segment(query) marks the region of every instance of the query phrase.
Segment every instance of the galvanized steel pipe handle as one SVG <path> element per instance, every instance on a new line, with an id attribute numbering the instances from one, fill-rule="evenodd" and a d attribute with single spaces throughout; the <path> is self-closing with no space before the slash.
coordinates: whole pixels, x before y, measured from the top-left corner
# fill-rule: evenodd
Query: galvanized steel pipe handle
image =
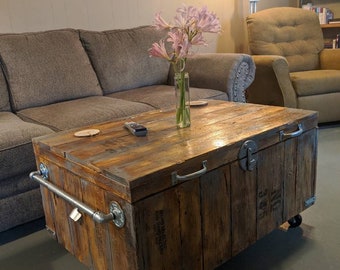
<path id="1" fill-rule="evenodd" d="M 41 163 L 40 167 L 40 171 L 35 171 L 30 173 L 30 178 L 65 200 L 66 201 L 77 208 L 82 212 L 90 216 L 95 222 L 100 223 L 104 223 L 109 221 L 113 221 L 116 226 L 120 228 L 124 227 L 125 221 L 125 217 L 124 213 L 122 209 L 118 203 L 114 201 L 110 203 L 110 213 L 106 214 L 95 210 L 90 207 L 72 196 L 59 188 L 47 180 L 48 178 L 48 171 L 45 165 Z M 73 219 L 76 221 L 80 217 Z"/>

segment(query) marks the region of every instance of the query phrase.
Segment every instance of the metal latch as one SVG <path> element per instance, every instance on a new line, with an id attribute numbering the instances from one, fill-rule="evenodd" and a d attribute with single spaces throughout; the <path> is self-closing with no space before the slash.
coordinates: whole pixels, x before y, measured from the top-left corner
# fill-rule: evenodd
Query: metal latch
<path id="1" fill-rule="evenodd" d="M 257 152 L 257 147 L 256 143 L 252 140 L 248 140 L 244 142 L 240 149 L 239 154 L 239 159 L 240 167 L 245 171 L 252 171 L 256 166 L 258 157 Z"/>

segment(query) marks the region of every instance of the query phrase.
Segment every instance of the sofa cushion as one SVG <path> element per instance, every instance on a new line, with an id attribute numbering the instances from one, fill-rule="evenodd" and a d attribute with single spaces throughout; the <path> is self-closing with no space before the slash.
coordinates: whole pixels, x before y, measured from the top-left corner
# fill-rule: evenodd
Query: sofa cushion
<path id="1" fill-rule="evenodd" d="M 145 104 L 100 96 L 95 96 L 52 104 L 40 107 L 31 108 L 19 111 L 18 115 L 25 120 L 35 123 L 39 123 L 47 126 L 56 131 L 64 130 L 89 125 L 114 119 L 128 116 L 152 110 L 153 108 Z"/>
<path id="2" fill-rule="evenodd" d="M 305 96 L 298 97 L 298 108 L 315 111 L 319 112 L 318 113 L 318 119 L 319 123 L 334 122 L 339 121 L 340 109 L 340 92 L 335 93 L 331 93 L 319 95 L 315 95 Z"/>
<path id="3" fill-rule="evenodd" d="M 34 163 L 34 165 L 30 170 L 25 172 L 6 179 L 2 179 L 1 182 L 0 195 L 0 199 L 8 198 L 21 193 L 34 189 L 39 188 L 39 183 L 38 183 L 34 181 L 29 178 L 29 173 L 36 170 L 36 166 Z"/>
<path id="4" fill-rule="evenodd" d="M 22 121 L 19 117 L 10 112 L 0 112 L 0 127 L 1 125 L 0 134 L 0 181 L 24 172 L 27 173 L 35 167 L 35 162 L 31 138 L 51 133 L 53 131 L 46 127 Z"/>
<path id="5" fill-rule="evenodd" d="M 10 111 L 11 109 L 10 104 L 8 91 L 6 83 L 5 78 L 1 70 L 0 71 L 0 112 L 3 111 Z"/>
<path id="6" fill-rule="evenodd" d="M 16 34 L 4 34 L 0 35 L 0 54 L 5 74 L 10 88 L 13 108 L 16 111 L 35 106 L 39 106 L 67 100 L 96 95 L 103 95 L 98 80 L 85 51 L 79 39 L 79 33 L 71 29 L 63 29 L 43 32 Z"/>
<path id="7" fill-rule="evenodd" d="M 174 107 L 176 103 L 174 86 L 164 85 L 153 85 L 155 86 L 150 86 L 118 92 L 109 95 L 107 96 L 132 101 L 141 102 L 147 104 L 157 109 L 162 109 Z M 208 89 L 194 88 L 190 87 L 190 100 L 209 99 L 215 99 L 228 100 L 228 97 L 226 93 L 221 91 Z"/>
<path id="8" fill-rule="evenodd" d="M 291 80 L 294 88 L 299 96 L 306 96 L 333 93 L 339 92 L 340 84 L 340 70 L 311 70 L 313 71 L 296 72 L 290 73 Z"/>
<path id="9" fill-rule="evenodd" d="M 39 188 L 36 188 L 7 198 L 0 199 L 0 211 L 1 215 L 0 224 L 0 232 L 4 231 L 27 222 L 43 217 L 44 214 L 43 209 L 40 190 Z"/>
<path id="10" fill-rule="evenodd" d="M 163 59 L 149 57 L 148 50 L 153 43 L 165 37 L 165 33 L 150 26 L 145 26 L 136 28 L 124 30 L 115 30 L 99 32 L 81 30 L 80 35 L 81 39 L 94 67 L 103 90 L 105 94 L 128 89 L 157 84 L 165 84 L 167 81 L 170 63 Z"/>

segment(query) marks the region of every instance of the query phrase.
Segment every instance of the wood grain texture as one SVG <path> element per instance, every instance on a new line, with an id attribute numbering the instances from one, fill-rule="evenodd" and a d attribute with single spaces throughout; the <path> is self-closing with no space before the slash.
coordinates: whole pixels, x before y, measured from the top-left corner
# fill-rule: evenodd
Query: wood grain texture
<path id="1" fill-rule="evenodd" d="M 76 223 L 68 217 L 73 207 L 57 196 L 42 188 L 47 226 L 56 233 L 57 240 L 77 258 L 91 269 L 137 270 L 160 269 L 213 269 L 237 254 L 293 216 L 306 209 L 304 201 L 315 194 L 317 135 L 317 113 L 308 111 L 251 104 L 242 104 L 218 101 L 208 101 L 210 105 L 192 110 L 192 127 L 184 129 L 176 129 L 174 111 L 154 111 L 135 116 L 131 120 L 145 125 L 149 130 L 147 137 L 135 137 L 122 127 L 126 119 L 97 124 L 90 127 L 100 129 L 100 135 L 87 138 L 78 138 L 73 135 L 77 129 L 41 137 L 33 140 L 37 163 L 45 163 L 49 169 L 51 182 L 94 209 L 108 214 L 111 201 L 119 202 L 124 212 L 126 222 L 123 228 L 117 228 L 112 222 L 97 224 L 86 214 Z M 247 155 L 239 156 L 241 145 L 251 139 L 257 146 L 257 165 L 252 171 L 240 169 L 239 159 L 246 159 Z M 173 184 L 173 173 L 182 176 L 201 170 L 203 161 L 207 161 L 207 173 L 186 181 Z M 280 131 L 287 133 L 296 131 L 298 123 L 303 127 L 303 134 L 294 138 L 280 138 Z"/>
<path id="2" fill-rule="evenodd" d="M 297 211 L 301 212 L 307 208 L 305 201 L 315 195 L 316 164 L 317 159 L 316 155 L 317 151 L 317 140 L 316 136 L 317 136 L 316 130 L 312 130 L 303 134 L 297 138 L 298 142 L 297 154 L 298 158 L 297 165 L 296 188 L 296 192 L 297 196 L 296 198 L 297 206 Z"/>
<path id="3" fill-rule="evenodd" d="M 296 153 L 297 145 L 299 140 L 294 139 L 285 141 L 284 145 L 285 149 L 285 153 L 294 153 L 285 155 L 284 160 L 284 169 L 285 167 L 284 174 L 284 211 L 283 216 L 284 220 L 288 220 L 293 217 L 297 214 L 296 189 L 296 177 L 297 161 L 301 162 Z"/>
<path id="4" fill-rule="evenodd" d="M 202 223 L 202 232 L 204 265 L 204 269 L 213 269 L 220 265 L 224 262 L 231 258 L 231 249 L 232 245 L 231 240 L 231 236 L 232 232 L 231 227 L 231 215 L 230 180 L 231 176 L 229 164 L 202 176 L 201 183 L 201 201 Z"/>
<path id="5" fill-rule="evenodd" d="M 161 193 L 148 198 L 136 204 L 136 212 L 138 223 L 136 227 L 139 241 L 141 249 L 139 255 L 141 264 L 147 269 L 202 269 L 203 263 L 201 253 L 202 242 L 201 235 L 201 225 L 199 183 L 198 179 L 182 184 Z"/>
<path id="6" fill-rule="evenodd" d="M 121 192 L 120 196 L 127 198 L 132 202 L 170 187 L 172 183 L 170 178 L 165 181 L 157 181 L 165 175 L 170 175 L 172 171 L 178 170 L 182 174 L 187 174 L 189 169 L 197 170 L 204 159 L 210 158 L 209 169 L 213 169 L 236 160 L 239 149 L 244 140 L 251 138 L 258 144 L 259 150 L 279 142 L 279 131 L 293 128 L 304 119 L 304 129 L 308 130 L 315 126 L 317 115 L 313 112 L 279 107 L 216 101 L 208 101 L 210 105 L 192 110 L 192 127 L 185 129 L 177 129 L 175 125 L 174 112 L 170 111 L 162 112 L 156 111 L 139 115 L 133 118 L 133 121 L 139 122 L 147 127 L 149 131 L 147 137 L 135 137 L 122 127 L 126 119 L 90 126 L 102 130 L 98 136 L 83 138 L 78 138 L 73 135 L 76 130 L 50 136 L 46 136 L 36 142 L 40 148 L 80 165 L 83 170 L 92 170 L 96 174 L 103 176 L 99 181 L 92 179 L 93 183 L 116 192 Z"/>
<path id="7" fill-rule="evenodd" d="M 306 132 L 299 137 L 285 141 L 284 182 L 284 212 L 283 216 L 284 220 L 288 220 L 306 209 L 305 201 L 314 196 L 315 196 L 317 152 L 317 129 L 316 128 Z"/>
<path id="8" fill-rule="evenodd" d="M 75 222 L 70 219 L 69 216 L 74 207 L 67 203 L 63 202 L 65 203 L 67 211 L 65 214 L 64 218 L 68 220 L 69 228 L 70 231 L 69 240 L 71 243 L 72 249 L 72 253 L 82 262 L 87 265 L 92 265 L 92 257 L 90 253 L 89 246 L 89 242 L 88 238 L 87 227 L 85 221 L 86 218 L 82 218 L 79 222 Z M 67 190 L 68 193 L 76 198 L 78 198 L 82 201 L 84 201 L 84 194 L 87 198 L 86 193 L 83 192 L 82 188 L 81 179 L 77 176 L 71 173 L 70 171 L 64 170 L 65 179 L 64 184 L 64 190 Z"/>
<path id="9" fill-rule="evenodd" d="M 231 253 L 233 257 L 252 244 L 257 240 L 256 211 L 256 174 L 255 170 L 251 172 L 240 170 L 238 162 L 231 163 L 231 219 L 232 225 L 231 229 L 232 233 L 232 248 Z"/>
<path id="10" fill-rule="evenodd" d="M 283 164 L 284 158 L 284 144 L 278 144 L 258 152 L 257 177 L 257 239 L 259 239 L 271 232 L 273 228 L 276 228 L 285 222 L 282 215 L 284 206 L 284 200 L 283 193 L 284 189 L 283 182 L 283 174 L 284 168 Z"/>

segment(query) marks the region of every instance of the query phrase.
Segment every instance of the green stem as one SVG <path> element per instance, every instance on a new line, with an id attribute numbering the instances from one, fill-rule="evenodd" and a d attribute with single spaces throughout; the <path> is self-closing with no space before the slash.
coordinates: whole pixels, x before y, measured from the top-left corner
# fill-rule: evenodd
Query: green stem
<path id="1" fill-rule="evenodd" d="M 179 94 L 179 103 L 177 108 L 176 117 L 176 122 L 179 128 L 180 127 L 186 127 L 190 126 L 190 109 L 189 100 L 187 100 L 186 95 L 186 88 L 188 87 L 186 84 L 185 72 L 183 71 L 179 72 L 176 76 L 176 84 L 178 88 Z"/>

